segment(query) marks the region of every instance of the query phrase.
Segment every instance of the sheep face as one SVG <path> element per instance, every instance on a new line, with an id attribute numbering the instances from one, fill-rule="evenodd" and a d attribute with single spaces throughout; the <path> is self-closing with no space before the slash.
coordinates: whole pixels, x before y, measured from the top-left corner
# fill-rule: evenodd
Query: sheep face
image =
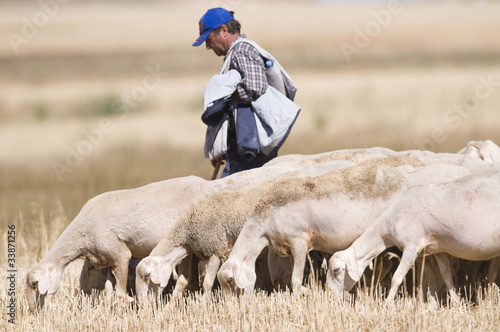
<path id="1" fill-rule="evenodd" d="M 218 280 L 224 293 L 228 294 L 236 292 L 236 284 L 235 286 L 233 271 L 223 265 L 219 271 L 217 275 Z"/>
<path id="2" fill-rule="evenodd" d="M 135 290 L 138 298 L 146 298 L 149 292 L 155 295 L 161 294 L 163 290 L 167 285 L 172 273 L 172 267 L 168 264 L 162 264 L 160 257 L 149 256 L 145 258 L 137 265 L 136 270 Z"/>
<path id="3" fill-rule="evenodd" d="M 341 253 L 336 253 L 330 258 L 326 279 L 327 286 L 329 290 L 333 292 L 338 294 L 342 294 L 344 290 L 349 291 L 355 285 L 357 281 L 353 280 L 352 276 L 348 269 L 346 261 Z"/>
<path id="4" fill-rule="evenodd" d="M 26 295 L 29 307 L 31 311 L 35 311 L 38 308 L 42 308 L 58 290 L 61 280 L 62 274 L 62 270 L 53 265 L 51 265 L 40 262 L 31 268 L 27 274 L 26 283 Z"/>
<path id="5" fill-rule="evenodd" d="M 245 268 L 245 266 L 240 266 L 237 264 L 233 264 L 226 261 L 221 267 L 217 275 L 218 280 L 224 293 L 228 294 L 229 293 L 238 294 L 251 293 L 254 288 L 256 280 L 256 276 L 255 269 L 249 268 Z"/>

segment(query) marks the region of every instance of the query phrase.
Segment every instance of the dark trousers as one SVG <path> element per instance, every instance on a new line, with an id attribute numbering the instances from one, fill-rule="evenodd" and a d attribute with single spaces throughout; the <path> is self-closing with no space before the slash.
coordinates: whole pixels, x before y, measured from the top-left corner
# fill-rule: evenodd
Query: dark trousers
<path id="1" fill-rule="evenodd" d="M 225 177 L 232 174 L 242 171 L 260 167 L 277 156 L 278 154 L 278 147 L 267 156 L 262 155 L 262 154 L 258 156 L 250 162 L 246 161 L 238 152 L 237 144 L 233 141 L 228 147 L 226 154 L 226 164 L 224 169 L 221 175 L 221 178 Z"/>

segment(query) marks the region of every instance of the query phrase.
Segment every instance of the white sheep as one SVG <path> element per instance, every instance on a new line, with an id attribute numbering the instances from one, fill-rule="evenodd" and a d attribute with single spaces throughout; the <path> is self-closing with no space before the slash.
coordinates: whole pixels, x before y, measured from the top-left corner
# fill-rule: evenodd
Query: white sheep
<path id="1" fill-rule="evenodd" d="M 143 259 L 136 268 L 136 292 L 139 299 L 145 298 L 150 290 L 155 294 L 160 293 L 167 284 L 172 274 L 177 281 L 176 290 L 181 290 L 189 283 L 182 274 L 177 274 L 175 268 L 188 256 L 194 254 L 207 263 L 203 284 L 203 288 L 207 293 L 212 287 L 215 274 L 220 264 L 220 260 L 226 257 L 240 230 L 245 220 L 245 206 L 250 205 L 247 198 L 239 194 L 239 190 L 229 190 L 210 195 L 195 203 L 183 217 L 179 219 L 172 229 L 152 251 L 149 256 Z M 174 291 L 173 297 L 179 293 Z"/>
<path id="2" fill-rule="evenodd" d="M 483 141 L 470 141 L 467 146 L 458 152 L 458 154 L 462 154 L 467 156 L 472 159 L 484 161 L 486 163 L 500 163 L 500 148 L 495 143 L 490 140 Z"/>
<path id="3" fill-rule="evenodd" d="M 438 183 L 462 177 L 471 174 L 466 169 L 460 166 L 437 164 L 424 165 L 413 159 L 410 160 L 414 160 L 407 165 L 396 167 L 408 180 L 409 185 L 412 185 L 424 183 Z M 291 272 L 283 267 L 283 261 L 280 266 L 277 267 L 279 274 L 270 267 L 270 271 L 273 278 L 273 284 L 282 286 L 290 285 L 291 276 Z M 397 159 L 397 157 L 387 158 L 379 159 L 379 163 L 384 161 L 388 163 Z M 427 278 L 430 278 L 428 270 L 425 273 Z M 293 263 L 288 263 L 288 266 L 293 266 Z M 270 250 L 270 254 L 274 253 L 274 251 Z M 310 165 L 309 167 L 313 167 L 317 165 Z M 351 241 L 356 240 L 353 237 Z M 400 164 L 405 162 L 399 161 Z M 365 227 L 369 227 L 368 223 Z M 318 164 L 319 167 L 322 164 Z M 372 219 L 374 222 L 375 218 Z"/>
<path id="4" fill-rule="evenodd" d="M 428 151 L 412 150 L 396 152 L 396 155 L 400 155 L 412 157 L 421 160 L 425 165 L 434 164 L 443 164 L 461 166 L 466 167 L 469 171 L 474 172 L 478 171 L 483 166 L 500 163 L 500 149 L 496 144 L 489 140 L 484 141 L 470 141 L 465 148 L 456 153 L 436 153 Z"/>
<path id="5" fill-rule="evenodd" d="M 255 281 L 255 260 L 265 247 L 281 256 L 293 256 L 292 289 L 298 289 L 302 286 L 303 269 L 308 251 L 314 249 L 330 254 L 347 247 L 368 228 L 402 190 L 407 187 L 407 180 L 393 167 L 407 163 L 421 164 L 413 158 L 389 157 L 370 161 L 360 165 L 342 169 L 322 176 L 276 181 L 273 188 L 264 194 L 255 211 L 244 226 L 227 260 L 221 267 L 218 273 L 218 279 L 224 291 L 241 291 L 248 292 L 253 290 Z"/>
<path id="6" fill-rule="evenodd" d="M 264 168 L 269 166 L 280 165 L 285 165 L 297 168 L 299 167 L 337 160 L 343 160 L 352 162 L 358 164 L 374 159 L 384 158 L 398 155 L 397 153 L 390 149 L 379 147 L 374 147 L 370 148 L 350 149 L 338 150 L 310 155 L 293 154 L 280 156 L 270 161 L 263 166 Z"/>
<path id="7" fill-rule="evenodd" d="M 455 165 L 436 163 L 437 164 L 431 163 L 432 164 L 416 165 L 405 165 L 397 167 L 397 168 L 408 180 L 411 185 L 435 184 L 452 181 L 472 174 L 466 167 Z"/>
<path id="8" fill-rule="evenodd" d="M 448 255 L 472 261 L 492 259 L 500 255 L 500 171 L 487 171 L 442 184 L 415 186 L 409 188 L 382 214 L 372 226 L 347 249 L 336 253 L 331 257 L 327 274 L 327 287 L 335 292 L 351 289 L 360 278 L 365 268 L 370 264 L 371 260 L 388 247 L 397 246 L 403 251 L 402 259 L 392 279 L 388 300 L 393 299 L 404 277 L 420 253 L 433 254 L 437 261 L 443 279 L 453 299 L 453 283 Z"/>
<path id="9" fill-rule="evenodd" d="M 277 179 L 288 179 L 292 181 L 299 181 L 307 174 L 320 174 L 351 166 L 352 162 L 341 160 L 335 160 L 313 167 L 307 166 L 296 168 L 278 164 L 234 174 L 221 180 L 211 181 L 217 192 L 206 196 L 191 207 L 184 217 L 180 219 L 169 233 L 148 256 L 137 266 L 136 279 L 136 290 L 139 298 L 144 298 L 151 291 L 156 294 L 164 288 L 172 273 L 177 282 L 174 296 L 188 284 L 182 273 L 176 274 L 175 267 L 189 255 L 194 254 L 207 263 L 205 277 L 203 283 L 203 289 L 208 292 L 212 287 L 220 264 L 228 255 L 243 225 L 256 208 L 261 196 L 268 192 Z M 280 258 L 269 257 L 273 268 L 270 272 L 281 273 L 275 266 L 281 263 L 275 261 Z"/>
<path id="10" fill-rule="evenodd" d="M 31 311 L 41 306 L 55 294 L 59 287 L 64 269 L 71 262 L 80 257 L 84 258 L 97 268 L 110 267 L 117 281 L 116 288 L 118 296 L 126 296 L 126 285 L 130 258 L 145 258 L 165 235 L 178 217 L 197 199 L 211 190 L 209 182 L 198 177 L 190 176 L 153 183 L 136 189 L 113 191 L 99 195 L 88 201 L 77 216 L 68 226 L 40 262 L 36 263 L 28 272 L 26 280 L 26 294 Z"/>

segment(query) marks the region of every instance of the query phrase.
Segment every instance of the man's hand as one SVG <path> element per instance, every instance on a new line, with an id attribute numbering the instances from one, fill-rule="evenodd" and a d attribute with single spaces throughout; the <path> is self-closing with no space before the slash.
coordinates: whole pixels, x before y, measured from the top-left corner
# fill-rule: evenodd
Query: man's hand
<path id="1" fill-rule="evenodd" d="M 234 100 L 239 100 L 241 99 L 239 95 L 238 90 L 235 90 L 231 96 L 231 99 Z"/>
<path id="2" fill-rule="evenodd" d="M 225 162 L 223 157 L 222 156 L 217 159 L 211 160 L 210 159 L 211 164 L 214 168 L 219 165 L 220 167 L 220 165 L 224 165 L 224 161 Z"/>
<path id="3" fill-rule="evenodd" d="M 224 161 L 222 157 L 219 158 L 214 160 L 211 160 L 211 163 L 214 168 L 213 174 L 212 175 L 211 180 L 215 180 L 217 178 L 220 167 L 220 166 L 224 164 Z"/>

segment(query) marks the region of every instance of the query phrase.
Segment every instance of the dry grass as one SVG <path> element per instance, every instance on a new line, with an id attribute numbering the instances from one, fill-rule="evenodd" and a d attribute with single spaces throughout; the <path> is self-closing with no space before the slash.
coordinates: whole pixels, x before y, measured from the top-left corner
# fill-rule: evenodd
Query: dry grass
<path id="1" fill-rule="evenodd" d="M 183 297 L 154 305 L 148 303 L 138 306 L 134 304 L 128 305 L 114 296 L 107 298 L 102 295 L 85 296 L 81 294 L 79 287 L 79 274 L 83 262 L 79 259 L 70 264 L 65 271 L 59 291 L 47 307 L 36 313 L 30 313 L 24 294 L 25 278 L 29 266 L 48 250 L 49 246 L 67 223 L 64 212 L 60 210 L 52 210 L 50 222 L 39 215 L 38 224 L 20 218 L 13 221 L 16 226 L 17 271 L 15 283 L 16 316 L 15 325 L 8 323 L 7 306 L 11 297 L 7 295 L 12 286 L 5 282 L 0 283 L 0 301 L 3 315 L 0 330 L 11 331 L 183 331 L 258 331 L 272 329 L 278 331 L 361 331 L 496 331 L 500 318 L 500 289 L 495 286 L 484 289 L 475 289 L 479 294 L 472 302 L 465 299 L 460 303 L 448 303 L 441 306 L 431 303 L 424 303 L 410 296 L 402 297 L 390 304 L 374 298 L 364 290 L 341 300 L 313 285 L 310 295 L 298 295 L 283 291 L 268 294 L 261 292 L 240 298 L 232 296 L 223 297 L 218 290 L 211 294 L 189 293 Z M 5 281 L 10 274 L 4 268 L 0 272 L 0 278 Z M 2 257 L 6 257 L 5 247 L 1 249 Z M 5 233 L 2 242 L 8 241 Z"/>
<path id="2" fill-rule="evenodd" d="M 192 174 L 210 178 L 211 168 L 202 155 L 204 127 L 200 119 L 203 87 L 222 61 L 203 49 L 190 47 L 197 33 L 197 19 L 207 8 L 207 1 L 74 1 L 65 5 L 16 53 L 9 42 L 0 43 L 0 228 L 3 243 L 7 243 L 7 225 L 16 225 L 16 280 L 17 318 L 15 327 L 6 323 L 7 283 L 0 282 L 1 320 L 0 329 L 25 331 L 168 330 L 395 330 L 440 330 L 485 331 L 496 330 L 500 321 L 499 288 L 487 289 L 474 305 L 468 303 L 435 308 L 408 297 L 388 306 L 361 294 L 354 305 L 335 301 L 320 290 L 305 298 L 284 292 L 268 295 L 258 294 L 241 300 L 214 298 L 193 294 L 179 303 L 133 309 L 99 299 L 95 306 L 78 294 L 77 281 L 81 261 L 70 265 L 54 303 L 36 316 L 27 313 L 23 282 L 29 265 L 40 259 L 87 200 L 104 191 L 136 187 L 153 181 Z M 377 11 L 387 9 L 387 3 L 357 4 L 302 1 L 215 1 L 208 5 L 233 7 L 246 33 L 276 56 L 292 76 L 299 89 L 296 101 L 303 110 L 281 153 L 317 153 L 336 149 L 381 146 L 397 150 L 428 148 L 435 151 L 456 152 L 470 140 L 491 139 L 499 144 L 498 109 L 500 102 L 500 2 L 492 1 L 403 2 L 403 10 L 348 63 L 338 45 L 353 42 L 357 28 L 363 29 Z M 0 36 L 23 31 L 23 16 L 29 19 L 42 10 L 38 1 L 0 2 Z M 77 164 L 59 178 L 52 166 L 54 162 L 66 163 L 69 151 L 76 149 L 100 129 L 102 134 Z M 452 123 L 444 116 L 456 105 L 464 105 L 476 94 L 482 78 L 494 81 L 490 94 Z M 154 86 L 126 107 L 128 96 L 144 86 L 145 78 Z M 6 265 L 8 247 L 1 245 L 0 264 Z M 151 81 L 151 70 L 157 69 L 157 81 Z M 0 279 L 6 280 L 7 269 L 1 268 Z M 109 125 L 103 133 L 102 120 Z"/>
<path id="3" fill-rule="evenodd" d="M 24 295 L 24 287 L 22 277 L 17 280 L 17 317 L 15 326 L 2 322 L 5 331 L 200 331 L 260 331 L 264 330 L 283 331 L 361 331 L 492 331 L 497 330 L 500 317 L 500 290 L 495 286 L 482 291 L 481 296 L 474 306 L 465 302 L 438 307 L 407 297 L 388 304 L 370 297 L 363 293 L 356 298 L 355 304 L 333 298 L 329 293 L 314 288 L 311 294 L 306 296 L 298 295 L 287 292 L 276 292 L 269 295 L 261 292 L 242 298 L 224 297 L 218 292 L 208 295 L 193 293 L 182 298 L 154 306 L 150 304 L 126 306 L 121 300 L 115 297 L 107 299 L 101 295 L 89 297 L 80 294 L 78 283 L 79 272 L 82 262 L 78 261 L 71 264 L 65 273 L 62 285 L 53 301 L 41 311 L 35 314 L 30 313 Z M 4 295 L 7 291 L 4 283 L 0 283 L 2 308 L 6 308 L 7 303 Z M 27 273 L 27 266 L 20 266 L 18 275 L 23 276 Z M 7 276 L 3 270 L 0 276 L 3 280 Z"/>

